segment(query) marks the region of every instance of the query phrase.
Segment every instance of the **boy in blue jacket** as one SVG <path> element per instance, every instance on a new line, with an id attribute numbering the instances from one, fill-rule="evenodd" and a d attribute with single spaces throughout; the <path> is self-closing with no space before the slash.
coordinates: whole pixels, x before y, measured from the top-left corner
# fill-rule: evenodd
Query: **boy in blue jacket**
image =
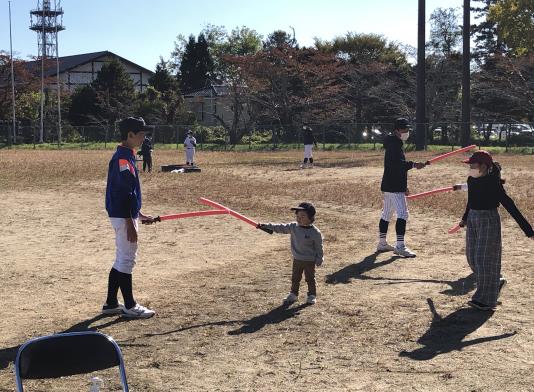
<path id="1" fill-rule="evenodd" d="M 106 209 L 115 232 L 116 252 L 116 258 L 109 274 L 107 299 L 102 309 L 102 314 L 122 314 L 126 317 L 133 318 L 148 318 L 153 316 L 155 312 L 139 304 L 134 300 L 132 285 L 132 272 L 136 260 L 138 245 L 138 224 L 140 219 L 142 223 L 150 224 L 154 222 L 154 218 L 141 213 L 142 197 L 134 149 L 142 144 L 145 137 L 145 121 L 141 118 L 130 117 L 121 121 L 119 125 L 121 136 L 121 142 L 109 163 L 106 193 Z M 124 300 L 124 305 L 118 302 L 117 296 L 120 287 Z"/>

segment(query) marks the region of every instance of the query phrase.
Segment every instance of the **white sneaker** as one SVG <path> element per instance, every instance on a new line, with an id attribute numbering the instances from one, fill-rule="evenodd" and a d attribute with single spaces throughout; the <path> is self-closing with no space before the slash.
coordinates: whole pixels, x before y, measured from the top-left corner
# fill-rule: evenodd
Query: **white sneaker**
<path id="1" fill-rule="evenodd" d="M 379 252 L 385 252 L 394 251 L 395 248 L 387 243 L 378 243 L 376 251 Z"/>
<path id="2" fill-rule="evenodd" d="M 416 257 L 416 254 L 408 248 L 406 247 L 402 247 L 402 248 L 395 246 L 393 253 L 397 255 L 406 258 L 412 258 Z"/>
<path id="3" fill-rule="evenodd" d="M 306 303 L 310 305 L 312 305 L 316 303 L 316 296 L 314 295 L 308 295 L 307 298 Z"/>
<path id="4" fill-rule="evenodd" d="M 108 303 L 105 303 L 102 308 L 101 313 L 104 314 L 122 314 L 124 309 L 124 305 L 120 303 L 118 303 L 118 305 L 114 307 L 111 307 L 106 304 Z"/>
<path id="5" fill-rule="evenodd" d="M 137 304 L 132 308 L 128 309 L 124 308 L 123 311 L 123 316 L 129 318 L 149 318 L 155 315 L 155 311 L 149 309 L 139 304 Z"/>
<path id="6" fill-rule="evenodd" d="M 291 304 L 297 301 L 298 297 L 293 293 L 291 293 L 286 297 L 284 298 L 283 303 L 286 304 Z"/>

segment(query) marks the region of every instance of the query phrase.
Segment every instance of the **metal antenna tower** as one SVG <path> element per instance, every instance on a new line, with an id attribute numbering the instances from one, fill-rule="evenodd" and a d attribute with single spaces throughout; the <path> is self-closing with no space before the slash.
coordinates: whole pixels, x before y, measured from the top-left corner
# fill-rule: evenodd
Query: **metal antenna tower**
<path id="1" fill-rule="evenodd" d="M 60 92 L 58 49 L 58 32 L 65 29 L 62 23 L 62 19 L 64 13 L 61 7 L 61 0 L 53 0 L 53 8 L 52 5 L 52 0 L 38 0 L 36 9 L 30 11 L 30 30 L 37 32 L 38 40 L 38 54 L 37 59 L 41 61 L 41 106 L 39 142 L 43 144 L 44 134 L 44 116 L 45 94 L 45 70 L 49 65 L 47 60 L 55 58 L 56 62 L 57 89 L 58 97 L 58 118 L 59 122 L 58 135 L 58 143 L 61 143 L 61 115 Z"/>

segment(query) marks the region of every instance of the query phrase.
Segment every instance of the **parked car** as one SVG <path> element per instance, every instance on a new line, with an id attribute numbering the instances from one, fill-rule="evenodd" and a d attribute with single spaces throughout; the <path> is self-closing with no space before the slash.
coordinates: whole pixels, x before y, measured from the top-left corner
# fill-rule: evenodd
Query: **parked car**
<path id="1" fill-rule="evenodd" d="M 514 124 L 510 125 L 510 133 L 513 135 L 532 135 L 534 131 L 530 125 L 528 124 Z"/>

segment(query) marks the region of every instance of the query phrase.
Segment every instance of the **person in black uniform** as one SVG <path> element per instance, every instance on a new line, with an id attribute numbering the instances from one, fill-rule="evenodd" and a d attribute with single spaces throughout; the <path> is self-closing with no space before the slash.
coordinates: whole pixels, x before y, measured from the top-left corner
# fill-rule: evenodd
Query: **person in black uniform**
<path id="1" fill-rule="evenodd" d="M 421 169 L 425 167 L 427 163 L 407 161 L 403 149 L 404 142 L 407 141 L 410 134 L 410 125 L 407 119 L 403 118 L 399 118 L 395 120 L 393 132 L 385 138 L 384 143 L 385 152 L 384 161 L 384 171 L 381 186 L 381 190 L 384 196 L 384 205 L 379 225 L 379 242 L 377 246 L 377 252 L 393 251 L 397 255 L 403 257 L 416 257 L 416 254 L 405 245 L 404 237 L 409 213 L 405 196 L 409 193 L 407 183 L 408 171 L 415 167 L 417 169 Z M 392 218 L 393 212 L 396 212 L 397 217 L 395 226 L 397 238 L 395 247 L 388 244 L 386 240 L 389 222 Z"/>
<path id="2" fill-rule="evenodd" d="M 148 168 L 148 172 L 152 172 L 152 154 L 153 150 L 151 137 L 147 135 L 145 138 L 141 147 L 140 154 L 142 155 L 143 159 L 143 172 L 145 172 Z"/>

